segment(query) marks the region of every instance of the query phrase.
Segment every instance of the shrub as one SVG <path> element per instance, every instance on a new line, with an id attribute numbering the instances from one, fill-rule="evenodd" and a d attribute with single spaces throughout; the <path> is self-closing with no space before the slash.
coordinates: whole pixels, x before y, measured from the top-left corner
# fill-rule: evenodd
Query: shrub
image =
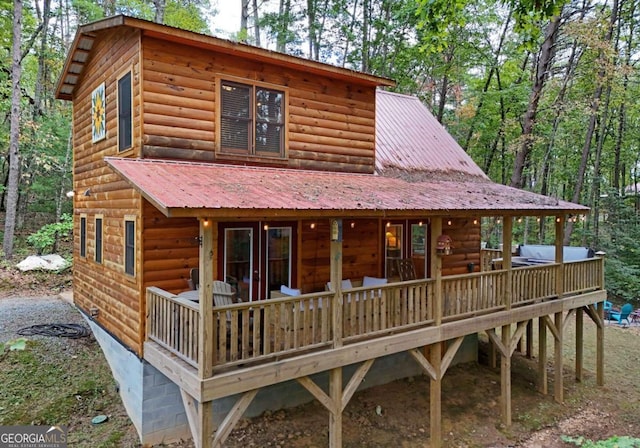
<path id="1" fill-rule="evenodd" d="M 59 222 L 49 224 L 45 225 L 38 230 L 27 237 L 27 243 L 34 247 L 39 255 L 51 253 L 56 250 L 57 244 L 60 238 L 69 238 L 72 236 L 73 226 L 73 220 L 71 214 L 63 214 Z"/>

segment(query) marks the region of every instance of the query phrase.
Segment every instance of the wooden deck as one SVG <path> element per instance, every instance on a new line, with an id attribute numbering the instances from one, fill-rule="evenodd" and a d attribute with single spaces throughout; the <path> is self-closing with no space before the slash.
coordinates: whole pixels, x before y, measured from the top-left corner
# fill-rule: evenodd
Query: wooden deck
<path id="1" fill-rule="evenodd" d="M 602 328 L 598 304 L 607 298 L 603 283 L 603 258 L 591 258 L 586 260 L 394 283 L 370 288 L 361 287 L 342 291 L 330 291 L 212 308 L 211 321 L 205 322 L 197 304 L 156 288 L 147 289 L 147 339 L 144 358 L 176 383 L 193 399 L 201 403 L 236 394 L 255 394 L 260 388 L 296 378 L 319 399 L 328 399 L 305 380 L 311 374 L 338 369 L 346 365 L 362 362 L 370 366 L 377 357 L 407 351 L 428 371 L 433 368 L 421 348 L 452 340 L 455 350 L 465 335 L 486 331 L 494 343 L 510 357 L 516 343 L 524 333 L 525 323 L 539 317 L 561 342 L 561 322 L 577 311 L 584 311 Z M 210 341 L 200 334 L 204 322 L 212 329 Z M 436 363 L 453 357 L 454 353 L 437 356 Z M 441 378 L 447 368 L 446 367 L 430 376 Z M 201 356 L 212 361 L 212 366 L 203 366 Z M 246 406 L 238 408 L 244 412 L 252 398 L 247 396 Z M 518 324 L 513 335 L 510 329 L 511 324 Z M 501 327 L 502 341 L 495 333 Z M 216 437 L 227 437 L 219 429 Z"/>

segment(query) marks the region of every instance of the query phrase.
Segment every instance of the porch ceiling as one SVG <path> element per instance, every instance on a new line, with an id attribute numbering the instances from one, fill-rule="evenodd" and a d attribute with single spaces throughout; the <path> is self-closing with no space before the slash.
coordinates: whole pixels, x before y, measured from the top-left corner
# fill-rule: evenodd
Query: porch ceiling
<path id="1" fill-rule="evenodd" d="M 472 176 L 467 180 L 425 180 L 421 177 L 394 178 L 363 174 L 325 172 L 144 159 L 105 158 L 106 163 L 125 179 L 147 199 L 167 216 L 211 216 L 215 218 L 254 219 L 260 217 L 275 219 L 312 217 L 404 217 L 494 215 L 550 215 L 566 213 L 581 214 L 589 212 L 587 207 L 498 184 Z"/>

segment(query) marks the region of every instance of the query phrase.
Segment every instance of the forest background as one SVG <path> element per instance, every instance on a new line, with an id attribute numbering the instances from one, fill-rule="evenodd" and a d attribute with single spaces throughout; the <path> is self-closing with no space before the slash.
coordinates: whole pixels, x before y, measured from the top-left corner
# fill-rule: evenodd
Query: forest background
<path id="1" fill-rule="evenodd" d="M 334 0 L 225 0 L 224 8 L 234 7 L 241 11 L 237 32 L 221 37 L 391 78 L 397 81 L 396 91 L 418 96 L 493 181 L 590 206 L 589 217 L 569 217 L 565 231 L 565 244 L 588 246 L 607 253 L 606 274 L 607 289 L 614 300 L 637 303 L 640 296 L 640 222 L 639 218 L 640 95 L 640 3 L 636 0 Z M 23 252 L 56 250 L 52 236 L 69 229 L 72 201 L 65 195 L 71 188 L 71 103 L 54 100 L 56 83 L 77 26 L 115 14 L 124 14 L 211 35 L 211 20 L 222 6 L 203 0 L 41 0 L 0 0 L 0 142 L 2 149 L 0 211 L 4 212 L 3 255 L 7 262 Z M 553 243 L 553 224 L 523 217 L 514 222 L 516 243 Z M 489 247 L 496 247 L 500 239 L 499 219 L 484 218 L 483 233 Z M 33 233 L 48 223 L 44 231 Z"/>

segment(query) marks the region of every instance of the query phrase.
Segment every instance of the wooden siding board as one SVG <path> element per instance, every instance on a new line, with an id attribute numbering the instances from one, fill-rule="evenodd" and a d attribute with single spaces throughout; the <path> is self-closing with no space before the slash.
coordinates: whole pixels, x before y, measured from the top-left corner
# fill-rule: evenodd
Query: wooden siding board
<path id="1" fill-rule="evenodd" d="M 204 50 L 149 37 L 143 37 L 143 97 L 145 101 L 143 139 L 148 148 L 145 152 L 159 158 L 166 157 L 199 160 L 210 160 L 206 153 L 195 153 L 191 156 L 177 149 L 214 152 L 216 148 L 216 77 L 248 82 L 259 82 L 276 89 L 280 86 L 287 91 L 288 104 L 287 159 L 281 160 L 290 168 L 314 169 L 368 173 L 374 171 L 375 109 L 375 89 L 321 76 L 313 76 L 303 72 L 241 57 Z M 268 161 L 249 157 L 236 163 L 280 163 L 276 159 Z"/>

